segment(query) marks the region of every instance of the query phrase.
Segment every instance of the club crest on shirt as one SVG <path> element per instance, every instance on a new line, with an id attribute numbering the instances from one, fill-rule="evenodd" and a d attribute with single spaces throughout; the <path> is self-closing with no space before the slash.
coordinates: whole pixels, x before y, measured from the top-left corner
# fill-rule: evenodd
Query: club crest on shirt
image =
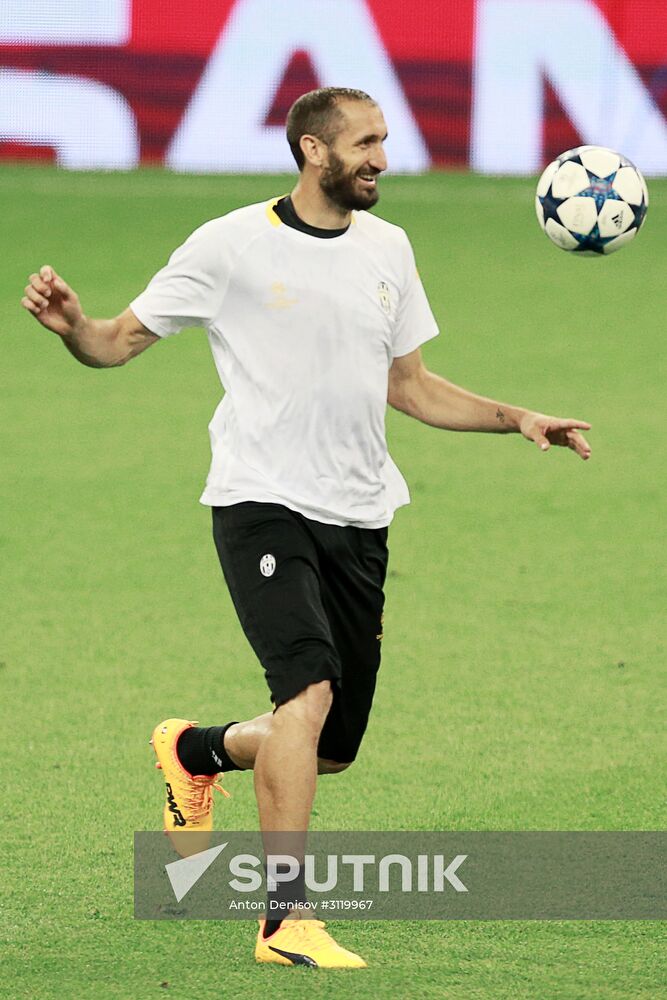
<path id="1" fill-rule="evenodd" d="M 273 282 L 270 287 L 271 294 L 271 298 L 266 304 L 268 308 L 278 310 L 287 309 L 296 304 L 298 300 L 287 296 L 285 285 L 281 282 Z"/>
<path id="2" fill-rule="evenodd" d="M 276 560 L 273 554 L 268 553 L 263 555 L 260 561 L 260 571 L 264 577 L 268 577 L 272 576 L 276 568 Z"/>
<path id="3" fill-rule="evenodd" d="M 391 310 L 391 302 L 389 285 L 383 281 L 379 281 L 377 288 L 377 292 L 380 304 L 383 310 L 387 314 L 389 314 Z"/>

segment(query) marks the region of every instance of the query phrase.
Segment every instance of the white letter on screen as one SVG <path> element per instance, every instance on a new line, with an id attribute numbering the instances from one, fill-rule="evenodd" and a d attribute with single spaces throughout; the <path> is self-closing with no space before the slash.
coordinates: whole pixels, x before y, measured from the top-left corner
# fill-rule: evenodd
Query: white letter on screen
<path id="1" fill-rule="evenodd" d="M 0 44 L 102 45 L 121 45 L 128 41 L 130 34 L 131 13 L 130 0 L 60 0 L 56 2 L 35 4 L 29 0 L 3 0 L 0 4 Z"/>
<path id="2" fill-rule="evenodd" d="M 390 166 L 394 171 L 415 172 L 429 168 L 428 151 L 368 8 L 362 0 L 284 0 L 277 6 L 274 0 L 240 0 L 233 9 L 197 89 L 173 139 L 165 162 L 179 171 L 289 171 L 295 167 L 282 127 L 263 124 L 292 53 L 299 49 L 307 51 L 323 86 L 344 86 L 361 89 L 369 93 L 383 109 L 391 137 L 386 146 Z"/>
<path id="3" fill-rule="evenodd" d="M 0 69 L 0 139 L 54 147 L 59 165 L 73 169 L 131 169 L 139 162 L 139 144 L 135 117 L 122 95 L 106 85 L 85 78 L 40 72 Z"/>
<path id="4" fill-rule="evenodd" d="M 548 78 L 584 143 L 608 146 L 628 156 L 647 174 L 667 172 L 667 124 L 635 68 L 619 44 L 599 8 L 590 0 L 478 0 L 474 68 L 471 166 L 484 173 L 530 174 L 538 171 L 542 164 L 543 79 Z"/>

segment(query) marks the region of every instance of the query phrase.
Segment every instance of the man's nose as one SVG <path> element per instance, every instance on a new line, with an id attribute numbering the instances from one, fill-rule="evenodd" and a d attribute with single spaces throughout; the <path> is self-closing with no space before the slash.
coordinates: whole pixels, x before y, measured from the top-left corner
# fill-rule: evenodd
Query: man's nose
<path id="1" fill-rule="evenodd" d="M 383 146 L 379 146 L 374 149 L 369 160 L 369 165 L 374 169 L 381 172 L 387 169 L 387 158 Z"/>

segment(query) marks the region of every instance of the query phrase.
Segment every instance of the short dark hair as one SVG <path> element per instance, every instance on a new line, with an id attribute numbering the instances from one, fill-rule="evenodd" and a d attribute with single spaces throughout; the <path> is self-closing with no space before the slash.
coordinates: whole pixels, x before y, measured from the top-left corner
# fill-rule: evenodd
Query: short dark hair
<path id="1" fill-rule="evenodd" d="M 376 106 L 376 102 L 366 93 L 357 89 L 337 87 L 326 87 L 307 92 L 298 98 L 291 107 L 287 115 L 286 128 L 287 140 L 299 170 L 303 169 L 306 160 L 300 145 L 300 140 L 303 135 L 313 135 L 325 142 L 330 143 L 342 126 L 342 115 L 338 107 L 339 103 L 345 101 L 364 101 Z"/>

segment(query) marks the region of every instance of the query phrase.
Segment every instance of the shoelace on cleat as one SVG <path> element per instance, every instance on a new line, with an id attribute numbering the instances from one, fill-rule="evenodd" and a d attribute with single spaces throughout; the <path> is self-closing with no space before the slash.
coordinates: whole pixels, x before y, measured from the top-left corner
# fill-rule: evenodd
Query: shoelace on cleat
<path id="1" fill-rule="evenodd" d="M 224 789 L 221 785 L 212 780 L 200 783 L 194 782 L 189 783 L 190 786 L 188 792 L 185 796 L 185 807 L 191 815 L 194 822 L 196 822 L 208 813 L 210 806 L 213 790 L 220 792 L 227 798 L 231 797 L 230 793 Z"/>

